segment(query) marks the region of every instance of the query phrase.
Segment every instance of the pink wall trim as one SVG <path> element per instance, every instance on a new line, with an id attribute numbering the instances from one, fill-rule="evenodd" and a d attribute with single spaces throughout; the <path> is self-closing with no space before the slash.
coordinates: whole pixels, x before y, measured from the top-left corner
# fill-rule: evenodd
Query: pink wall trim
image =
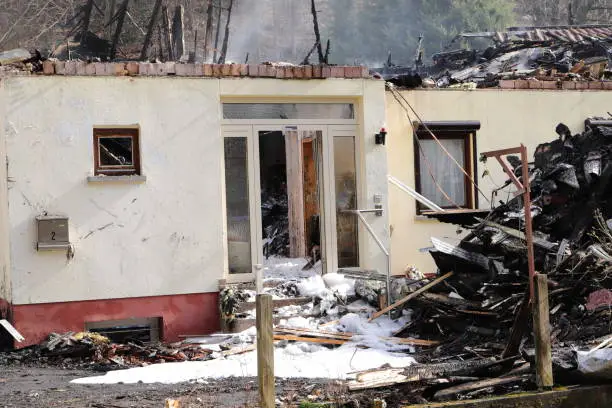
<path id="1" fill-rule="evenodd" d="M 192 294 L 146 297 L 84 301 L 21 305 L 12 305 L 12 319 L 14 327 L 27 339 L 22 343 L 16 344 L 16 347 L 23 347 L 41 342 L 52 332 L 83 331 L 87 322 L 133 318 L 161 317 L 163 321 L 162 337 L 164 341 L 178 341 L 179 335 L 190 334 L 209 334 L 219 329 L 218 293 Z"/>

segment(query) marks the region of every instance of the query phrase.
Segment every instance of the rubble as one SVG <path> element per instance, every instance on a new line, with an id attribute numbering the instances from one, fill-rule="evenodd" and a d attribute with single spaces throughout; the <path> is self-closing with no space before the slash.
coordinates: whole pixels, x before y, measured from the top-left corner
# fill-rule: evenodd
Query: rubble
<path id="1" fill-rule="evenodd" d="M 562 82 L 575 82 L 598 81 L 612 78 L 612 25 L 585 25 L 579 26 L 510 28 L 505 32 L 462 33 L 453 40 L 447 49 L 459 42 L 479 42 L 488 41 L 492 44 L 483 50 L 462 48 L 443 51 L 432 55 L 432 64 L 428 66 L 404 67 L 389 65 L 371 71 L 398 86 L 410 88 L 426 87 L 470 89 L 514 85 L 502 80 L 529 79 L 530 83 L 520 84 L 526 88 L 566 88 Z M 568 85 L 567 89 L 577 89 Z"/>
<path id="2" fill-rule="evenodd" d="M 0 353 L 0 364 L 38 364 L 59 365 L 71 367 L 89 367 L 103 371 L 121 368 L 145 366 L 153 363 L 184 361 L 201 361 L 211 358 L 212 351 L 193 344 L 164 344 L 160 343 L 138 344 L 131 342 L 123 344 L 113 343 L 109 338 L 94 332 L 70 332 L 62 334 L 51 333 L 46 341 L 38 345 L 7 353 Z"/>

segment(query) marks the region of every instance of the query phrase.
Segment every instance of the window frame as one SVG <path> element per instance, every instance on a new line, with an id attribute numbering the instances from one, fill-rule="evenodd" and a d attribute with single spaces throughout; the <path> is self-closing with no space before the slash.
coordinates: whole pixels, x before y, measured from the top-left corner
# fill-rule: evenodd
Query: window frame
<path id="1" fill-rule="evenodd" d="M 414 162 L 415 188 L 418 193 L 422 195 L 420 150 L 417 139 L 422 140 L 434 140 L 427 128 L 440 140 L 463 140 L 465 170 L 475 182 L 475 187 L 466 175 L 463 176 L 465 192 L 465 203 L 459 203 L 461 209 L 478 209 L 478 197 L 476 188 L 478 180 L 475 175 L 477 167 L 477 157 L 476 132 L 480 127 L 480 122 L 436 122 L 426 123 L 427 129 L 421 123 L 416 123 L 414 127 L 416 135 L 413 139 L 414 149 Z M 424 205 L 417 201 L 416 206 L 416 212 L 418 216 L 433 211 Z M 447 205 L 439 205 L 444 209 L 458 209 L 450 203 Z"/>
<path id="2" fill-rule="evenodd" d="M 141 175 L 140 145 L 139 136 L 139 128 L 93 128 L 93 135 L 94 172 L 94 176 L 124 176 Z M 106 138 L 125 138 L 127 137 L 132 139 L 132 165 L 119 165 L 107 166 L 101 164 L 100 149 L 100 140 Z"/>

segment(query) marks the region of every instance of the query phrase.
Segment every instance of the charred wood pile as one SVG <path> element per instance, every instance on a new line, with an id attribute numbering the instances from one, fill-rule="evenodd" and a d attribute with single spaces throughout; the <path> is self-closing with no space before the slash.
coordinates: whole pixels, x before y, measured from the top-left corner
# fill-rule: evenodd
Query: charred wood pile
<path id="1" fill-rule="evenodd" d="M 432 213 L 428 216 L 459 225 L 469 231 L 457 246 L 432 237 L 433 248 L 430 252 L 442 276 L 395 303 L 395 313 L 404 305 L 412 310 L 412 320 L 394 335 L 440 342 L 439 346 L 419 350 L 415 355 L 418 365 L 404 369 L 387 368 L 359 373 L 348 387 L 357 390 L 401 384 L 427 400 L 460 399 L 512 391 L 536 389 L 534 341 L 524 220 L 523 194 L 501 203 L 489 212 Z M 586 120 L 584 132 L 573 136 L 564 124 L 557 125 L 558 139 L 538 146 L 529 167 L 536 272 L 547 275 L 550 313 L 550 334 L 555 384 L 595 383 L 607 380 L 612 364 L 612 353 L 604 347 L 611 341 L 612 322 L 612 120 L 596 118 Z M 515 176 L 520 180 L 522 162 L 516 157 L 509 157 Z M 591 370 L 591 359 L 598 359 L 598 369 Z M 501 189 L 513 184 L 509 179 Z"/>
<path id="2" fill-rule="evenodd" d="M 143 366 L 155 363 L 189 361 L 199 361 L 211 359 L 213 352 L 194 344 L 164 344 L 156 342 L 148 343 L 140 342 L 134 339 L 123 343 L 116 343 L 107 337 L 95 332 L 61 333 L 51 333 L 46 341 L 28 348 L 8 353 L 0 353 L 0 364 L 24 364 L 72 367 L 89 367 L 101 371 L 105 371 L 122 368 Z"/>

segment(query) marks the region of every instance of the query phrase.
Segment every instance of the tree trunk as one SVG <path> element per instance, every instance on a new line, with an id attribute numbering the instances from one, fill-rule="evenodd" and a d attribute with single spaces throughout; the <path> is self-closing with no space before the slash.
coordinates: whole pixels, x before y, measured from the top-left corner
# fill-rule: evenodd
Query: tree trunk
<path id="1" fill-rule="evenodd" d="M 216 22 L 216 29 L 214 46 L 213 55 L 213 62 L 214 64 L 217 60 L 218 46 L 221 23 L 222 3 L 221 0 L 219 2 L 217 13 Z"/>
<path id="2" fill-rule="evenodd" d="M 211 44 L 212 36 L 212 31 L 213 9 L 213 5 L 212 0 L 208 0 L 208 5 L 206 13 L 207 14 L 207 18 L 205 31 L 204 46 L 204 55 L 203 53 L 204 62 L 207 62 L 208 56 L 208 52 Z"/>
<path id="3" fill-rule="evenodd" d="M 319 59 L 320 64 L 324 63 L 325 58 L 324 57 L 321 41 L 318 22 L 317 13 L 315 5 L 315 0 L 311 0 L 311 12 L 313 16 L 313 21 L 315 37 Z"/>
<path id="4" fill-rule="evenodd" d="M 90 22 L 93 5 L 93 0 L 88 0 L 84 6 L 83 13 L 83 17 L 81 21 L 80 43 L 83 44 L 85 43 L 89 29 Z"/>
<path id="5" fill-rule="evenodd" d="M 111 46 L 110 55 L 110 60 L 114 60 L 116 56 L 116 52 L 119 40 L 125 19 L 125 16 L 128 10 L 129 0 L 125 0 L 120 7 L 118 14 L 117 22 L 117 26 L 114 34 Z"/>
<path id="6" fill-rule="evenodd" d="M 184 32 L 184 10 L 183 6 L 177 6 L 175 10 L 173 21 L 173 27 L 172 31 L 173 37 L 173 43 L 174 53 L 175 59 L 180 59 L 183 57 L 185 49 Z"/>
<path id="7" fill-rule="evenodd" d="M 147 57 L 149 45 L 152 37 L 154 28 L 155 28 L 155 24 L 158 18 L 159 11 L 161 6 L 162 0 L 156 0 L 149 23 L 143 44 L 140 56 L 140 60 L 145 60 Z"/>
<path id="8" fill-rule="evenodd" d="M 225 63 L 228 45 L 229 36 L 230 32 L 229 31 L 231 15 L 232 12 L 233 0 L 229 0 L 229 2 L 227 18 L 225 26 L 225 30 L 222 48 L 220 58 L 219 56 L 219 61 L 220 65 Z"/>
<path id="9" fill-rule="evenodd" d="M 175 60 L 175 58 L 172 38 L 172 34 L 170 29 L 171 25 L 170 19 L 167 7 L 163 5 L 162 10 L 162 22 L 163 26 L 164 40 L 167 51 L 168 56 L 168 60 L 173 61 Z"/>

